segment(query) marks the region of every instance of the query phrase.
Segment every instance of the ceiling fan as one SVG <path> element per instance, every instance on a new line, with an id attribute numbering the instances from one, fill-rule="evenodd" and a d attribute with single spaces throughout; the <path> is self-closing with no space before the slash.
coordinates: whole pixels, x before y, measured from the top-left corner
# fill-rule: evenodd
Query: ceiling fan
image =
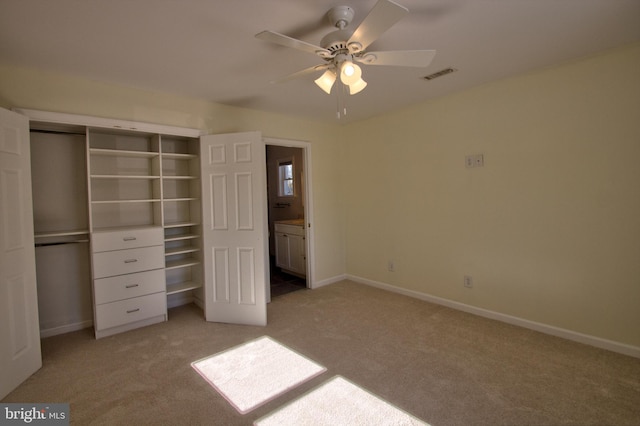
<path id="1" fill-rule="evenodd" d="M 343 85 L 347 86 L 350 95 L 356 95 L 368 85 L 362 78 L 362 70 L 357 64 L 389 66 L 426 67 L 430 64 L 436 52 L 431 50 L 366 51 L 368 46 L 409 12 L 408 9 L 390 0 L 379 0 L 353 33 L 346 29 L 355 15 L 354 9 L 348 6 L 333 7 L 327 14 L 330 21 L 338 29 L 326 35 L 321 41 L 319 46 L 272 31 L 263 31 L 254 36 L 259 39 L 314 54 L 323 59 L 324 63 L 299 71 L 276 81 L 282 82 L 301 77 L 320 71 L 326 71 L 314 82 L 329 95 L 338 77 Z"/>

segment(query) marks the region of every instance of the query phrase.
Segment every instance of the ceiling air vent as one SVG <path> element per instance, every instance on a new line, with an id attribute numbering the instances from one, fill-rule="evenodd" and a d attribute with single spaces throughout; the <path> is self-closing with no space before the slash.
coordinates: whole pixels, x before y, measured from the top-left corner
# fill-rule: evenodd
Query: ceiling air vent
<path id="1" fill-rule="evenodd" d="M 422 77 L 426 80 L 431 80 L 454 72 L 458 70 L 457 69 L 451 68 L 447 68 L 429 75 Z"/>

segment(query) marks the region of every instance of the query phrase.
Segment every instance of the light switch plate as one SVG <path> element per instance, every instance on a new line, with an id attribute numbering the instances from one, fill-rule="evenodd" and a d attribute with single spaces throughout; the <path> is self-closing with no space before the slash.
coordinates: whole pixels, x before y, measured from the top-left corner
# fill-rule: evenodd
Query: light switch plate
<path id="1" fill-rule="evenodd" d="M 468 168 L 483 167 L 484 165 L 484 155 L 482 154 L 475 154 L 473 155 L 466 155 L 465 158 L 465 167 Z"/>

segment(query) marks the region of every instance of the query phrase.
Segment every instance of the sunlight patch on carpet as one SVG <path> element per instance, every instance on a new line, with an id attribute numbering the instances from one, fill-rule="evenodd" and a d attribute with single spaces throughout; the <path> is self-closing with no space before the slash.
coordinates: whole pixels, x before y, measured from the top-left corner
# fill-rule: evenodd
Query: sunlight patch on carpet
<path id="1" fill-rule="evenodd" d="M 254 424 L 258 426 L 306 425 L 377 425 L 417 425 L 428 426 L 428 424 L 409 414 L 355 385 L 340 376 L 336 376 L 303 396 L 286 405 L 282 408 L 258 420 Z"/>
<path id="2" fill-rule="evenodd" d="M 242 415 L 308 380 L 326 371 L 324 367 L 298 354 L 272 339 L 266 336 L 192 363 L 192 367 L 233 406 Z"/>

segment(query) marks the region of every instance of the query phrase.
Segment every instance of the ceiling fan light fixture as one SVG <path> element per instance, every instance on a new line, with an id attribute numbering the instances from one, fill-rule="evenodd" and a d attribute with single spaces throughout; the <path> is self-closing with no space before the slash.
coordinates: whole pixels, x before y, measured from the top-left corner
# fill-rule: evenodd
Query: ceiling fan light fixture
<path id="1" fill-rule="evenodd" d="M 336 80 L 336 75 L 334 71 L 330 70 L 326 70 L 319 78 L 315 80 L 315 84 L 328 94 L 330 94 L 332 88 Z"/>
<path id="2" fill-rule="evenodd" d="M 349 91 L 350 95 L 354 95 L 358 93 L 364 89 L 367 85 L 367 82 L 360 78 L 359 80 L 349 85 Z"/>
<path id="3" fill-rule="evenodd" d="M 362 72 L 361 68 L 350 60 L 344 60 L 340 65 L 340 78 L 341 82 L 349 87 L 349 91 L 350 95 L 354 95 L 358 93 L 364 89 L 368 85 L 362 78 Z"/>
<path id="4" fill-rule="evenodd" d="M 349 60 L 343 61 L 340 66 L 340 78 L 343 84 L 350 85 L 361 79 L 362 71 L 360 67 Z"/>

